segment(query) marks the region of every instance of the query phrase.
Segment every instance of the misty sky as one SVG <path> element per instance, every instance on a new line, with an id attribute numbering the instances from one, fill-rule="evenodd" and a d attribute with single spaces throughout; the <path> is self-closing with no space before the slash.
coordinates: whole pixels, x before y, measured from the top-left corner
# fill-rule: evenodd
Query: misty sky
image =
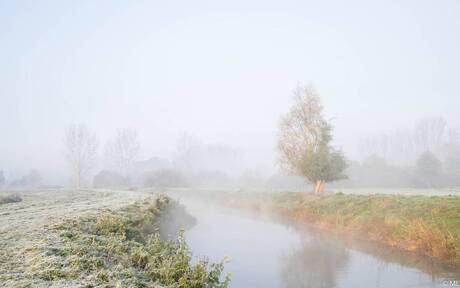
<path id="1" fill-rule="evenodd" d="M 460 1 L 162 1 L 16 1 L 0 0 L 0 168 L 12 176 L 34 168 L 42 170 L 49 179 L 67 175 L 62 154 L 62 138 L 68 124 L 83 122 L 97 132 L 102 146 L 118 127 L 136 127 L 141 139 L 143 157 L 157 156 L 170 157 L 174 151 L 177 137 L 185 130 L 204 143 L 228 144 L 245 150 L 254 160 L 254 167 L 269 171 L 275 163 L 276 129 L 280 115 L 286 111 L 291 103 L 291 91 L 297 83 L 312 83 L 321 94 L 328 116 L 332 118 L 335 128 L 335 142 L 351 158 L 358 157 L 357 144 L 364 136 L 396 128 L 410 128 L 419 117 L 443 115 L 451 126 L 459 126 L 460 88 Z"/>

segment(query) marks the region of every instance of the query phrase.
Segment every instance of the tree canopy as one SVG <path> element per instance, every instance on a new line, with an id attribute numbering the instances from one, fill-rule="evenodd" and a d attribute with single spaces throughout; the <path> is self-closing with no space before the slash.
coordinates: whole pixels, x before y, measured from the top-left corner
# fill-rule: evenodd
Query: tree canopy
<path id="1" fill-rule="evenodd" d="M 440 178 L 442 171 L 442 163 L 432 152 L 426 151 L 420 155 L 416 162 L 416 175 L 419 180 L 424 187 L 428 187 L 430 188 L 438 185 L 441 179 Z"/>

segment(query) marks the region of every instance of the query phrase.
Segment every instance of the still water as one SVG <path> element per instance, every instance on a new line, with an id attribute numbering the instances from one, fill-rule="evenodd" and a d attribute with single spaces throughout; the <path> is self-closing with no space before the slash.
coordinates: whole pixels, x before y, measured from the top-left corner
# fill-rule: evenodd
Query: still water
<path id="1" fill-rule="evenodd" d="M 197 224 L 186 232 L 186 238 L 195 256 L 205 255 L 212 261 L 220 261 L 226 256 L 230 257 L 230 262 L 226 264 L 225 272 L 231 273 L 231 282 L 230 287 L 296 287 L 323 287 L 327 288 L 338 287 L 356 288 L 363 287 L 453 287 L 456 282 L 446 282 L 445 278 L 438 278 L 413 268 L 408 267 L 350 248 L 337 239 L 333 240 L 326 236 L 297 229 L 259 217 L 254 217 L 231 210 L 198 202 L 180 200 L 197 220 Z"/>

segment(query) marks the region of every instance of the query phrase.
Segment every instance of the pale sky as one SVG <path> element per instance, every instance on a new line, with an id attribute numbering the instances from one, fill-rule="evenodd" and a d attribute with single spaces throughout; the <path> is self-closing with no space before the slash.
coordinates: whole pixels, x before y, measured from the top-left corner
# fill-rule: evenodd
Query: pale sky
<path id="1" fill-rule="evenodd" d="M 136 127 L 141 139 L 143 157 L 171 157 L 177 138 L 184 130 L 206 143 L 226 144 L 243 149 L 254 159 L 254 166 L 269 172 L 275 165 L 276 128 L 280 115 L 286 111 L 291 103 L 291 91 L 298 82 L 313 84 L 322 96 L 328 117 L 333 118 L 336 145 L 343 148 L 350 159 L 358 156 L 357 143 L 366 135 L 397 128 L 410 128 L 418 118 L 425 116 L 444 116 L 451 126 L 460 126 L 460 1 L 207 1 L 19 1 L 0 0 L 0 168 L 13 176 L 33 168 L 41 170 L 50 180 L 68 175 L 62 153 L 62 138 L 67 125 L 82 122 L 97 132 L 102 146 L 118 127 Z"/>

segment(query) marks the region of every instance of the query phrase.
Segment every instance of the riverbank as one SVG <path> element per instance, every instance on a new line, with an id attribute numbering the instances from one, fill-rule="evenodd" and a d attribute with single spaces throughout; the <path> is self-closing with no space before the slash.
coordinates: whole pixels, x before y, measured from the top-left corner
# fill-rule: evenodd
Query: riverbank
<path id="1" fill-rule="evenodd" d="M 266 214 L 274 214 L 280 217 L 326 231 L 331 231 L 348 235 L 360 240 L 368 240 L 388 246 L 392 248 L 430 258 L 440 264 L 457 270 L 460 266 L 460 197 L 456 196 L 386 195 L 375 194 L 361 195 L 354 195 L 339 193 L 327 193 L 321 196 L 295 192 L 252 192 L 221 190 L 223 191 L 207 190 L 194 190 L 193 195 L 228 206 L 254 212 L 262 212 Z M 171 190 L 172 194 L 185 195 L 190 195 L 191 191 Z"/>
<path id="2" fill-rule="evenodd" d="M 181 235 L 174 240 L 166 240 L 167 236 L 177 231 L 179 222 L 182 226 L 191 224 L 193 218 L 176 202 L 165 196 L 127 191 L 35 191 L 22 194 L 24 201 L 20 203 L 4 204 L 0 209 L 0 216 L 2 220 L 0 239 L 0 282 L 8 287 L 185 287 L 226 287 L 228 281 L 220 278 L 223 267 L 222 262 L 212 264 L 200 260 L 192 262 L 191 252 Z"/>
<path id="3" fill-rule="evenodd" d="M 349 233 L 364 239 L 376 241 L 399 249 L 413 252 L 433 258 L 453 267 L 460 267 L 460 197 L 450 196 L 409 196 L 387 195 L 346 195 L 341 193 L 319 196 L 297 193 L 284 193 L 256 194 L 244 193 L 244 195 L 234 195 L 226 200 L 229 205 L 240 206 L 253 210 L 267 210 L 290 217 L 296 221 L 307 222 L 315 227 L 323 229 Z"/>

